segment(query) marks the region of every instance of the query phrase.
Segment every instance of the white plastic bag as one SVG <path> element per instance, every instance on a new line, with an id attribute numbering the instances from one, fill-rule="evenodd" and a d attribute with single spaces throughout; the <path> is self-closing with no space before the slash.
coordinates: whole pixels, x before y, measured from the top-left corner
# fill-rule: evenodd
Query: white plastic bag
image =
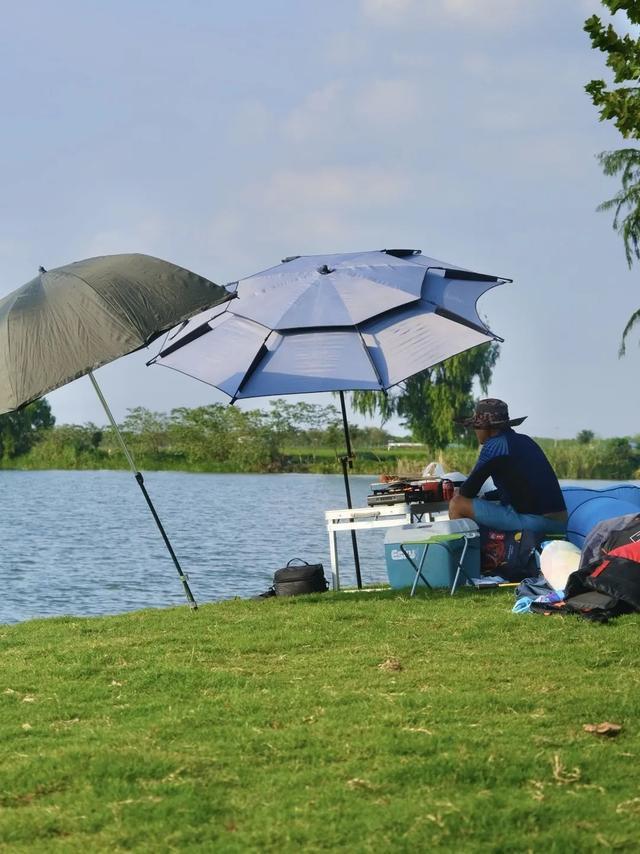
<path id="1" fill-rule="evenodd" d="M 434 461 L 424 467 L 422 471 L 422 477 L 426 479 L 429 478 L 435 478 L 448 479 L 455 483 L 459 483 L 464 482 L 467 478 L 469 476 L 458 471 L 445 471 L 445 470 L 441 463 Z"/>
<path id="2" fill-rule="evenodd" d="M 581 553 L 580 549 L 568 541 L 555 540 L 550 542 L 543 548 L 540 558 L 540 569 L 548 584 L 556 591 L 564 590 L 570 574 L 578 569 Z"/>
<path id="3" fill-rule="evenodd" d="M 435 461 L 432 461 L 423 468 L 422 473 L 422 478 L 443 478 L 445 474 L 444 470 L 441 464 Z"/>

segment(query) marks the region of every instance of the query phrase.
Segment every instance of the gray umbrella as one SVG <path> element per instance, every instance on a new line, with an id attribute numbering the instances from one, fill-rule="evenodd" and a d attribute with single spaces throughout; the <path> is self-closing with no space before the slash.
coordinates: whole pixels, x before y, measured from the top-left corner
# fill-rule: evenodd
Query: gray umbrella
<path id="1" fill-rule="evenodd" d="M 234 400 L 261 396 L 339 391 L 347 451 L 341 459 L 348 508 L 352 506 L 347 471 L 353 461 L 343 392 L 351 390 L 387 390 L 407 378 L 465 350 L 499 338 L 486 325 L 477 313 L 477 302 L 487 290 L 510 280 L 469 270 L 422 255 L 419 250 L 400 249 L 317 256 L 293 256 L 274 267 L 233 283 L 238 300 L 194 317 L 168 336 L 160 353 L 150 362 L 182 372 L 220 389 Z M 361 583 L 355 531 L 352 534 L 357 581 Z"/>
<path id="2" fill-rule="evenodd" d="M 230 295 L 225 289 L 190 271 L 154 257 L 138 254 L 122 254 L 91 258 L 48 271 L 41 267 L 38 276 L 0 301 L 0 413 L 18 409 L 50 391 L 88 373 L 162 535 L 183 584 L 190 606 L 197 607 L 190 588 L 145 487 L 142 475 L 137 469 L 93 374 L 94 369 L 147 345 L 176 324 L 202 310 L 230 299 Z"/>

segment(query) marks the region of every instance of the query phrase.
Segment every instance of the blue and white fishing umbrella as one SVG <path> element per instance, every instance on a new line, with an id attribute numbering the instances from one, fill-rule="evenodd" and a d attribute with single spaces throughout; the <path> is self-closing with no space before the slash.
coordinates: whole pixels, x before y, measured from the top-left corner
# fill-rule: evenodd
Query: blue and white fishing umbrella
<path id="1" fill-rule="evenodd" d="M 423 255 L 419 250 L 385 250 L 368 252 L 314 256 L 294 256 L 273 267 L 227 286 L 235 291 L 236 299 L 195 316 L 168 335 L 161 352 L 148 363 L 168 367 L 218 388 L 234 400 L 257 397 L 339 391 L 348 454 L 341 458 L 348 507 L 352 507 L 346 467 L 352 457 L 343 392 L 365 389 L 383 391 L 452 356 L 489 341 L 502 340 L 489 329 L 477 313 L 477 302 L 487 290 L 511 280 L 470 271 Z M 355 536 L 352 532 L 358 587 L 361 583 Z"/>
<path id="2" fill-rule="evenodd" d="M 508 279 L 471 272 L 421 255 L 418 250 L 391 250 L 349 254 L 296 257 L 231 285 L 238 299 L 195 316 L 169 335 L 160 353 L 150 362 L 182 372 L 220 389 L 234 400 L 254 397 L 331 391 L 384 390 L 458 353 L 492 340 L 500 340 L 478 316 L 476 305 L 483 293 Z"/>

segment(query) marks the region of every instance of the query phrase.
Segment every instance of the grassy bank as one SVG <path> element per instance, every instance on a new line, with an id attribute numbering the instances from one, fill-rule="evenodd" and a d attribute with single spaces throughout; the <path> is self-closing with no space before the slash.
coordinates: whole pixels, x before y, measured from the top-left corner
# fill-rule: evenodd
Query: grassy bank
<path id="1" fill-rule="evenodd" d="M 535 851 L 637 850 L 637 819 L 640 812 L 639 729 L 640 697 L 636 650 L 639 617 L 625 617 L 606 627 L 568 619 L 511 615 L 512 596 L 502 591 L 416 598 L 386 593 L 334 594 L 290 600 L 234 601 L 205 607 L 193 615 L 185 608 L 98 619 L 53 619 L 0 628 L 2 767 L 0 845 L 11 851 L 196 850 Z M 621 735 L 608 739 L 583 732 L 583 724 L 607 720 L 623 724 Z"/>
<path id="2" fill-rule="evenodd" d="M 194 461 L 180 455 L 134 453 L 136 463 L 142 471 L 186 471 L 202 473 L 265 473 L 296 472 L 325 474 L 342 472 L 337 451 L 327 448 L 305 448 L 291 447 L 267 462 L 255 462 L 250 465 L 242 465 L 232 460 L 199 459 Z M 639 455 L 627 446 L 614 444 L 614 439 L 587 446 L 568 441 L 539 440 L 560 479 L 602 479 L 621 480 L 640 479 Z M 358 449 L 351 470 L 354 474 L 418 476 L 427 462 L 435 460 L 441 461 L 447 470 L 470 472 L 478 455 L 478 448 L 458 446 L 439 451 L 427 449 L 415 450 L 389 451 L 385 448 Z M 128 465 L 123 455 L 117 451 L 109 453 L 99 451 L 76 453 L 70 448 L 64 454 L 53 457 L 45 457 L 37 451 L 21 456 L 0 461 L 0 468 L 27 470 L 57 469 L 70 470 L 127 470 Z"/>
<path id="3" fill-rule="evenodd" d="M 139 469 L 213 473 L 274 473 L 278 472 L 341 473 L 340 455 L 345 454 L 345 442 L 338 410 L 332 405 L 326 407 L 302 402 L 290 404 L 283 399 L 271 402 L 271 411 L 243 410 L 221 404 L 173 409 L 170 414 L 154 412 L 141 407 L 130 410 L 119 428 Z M 115 430 L 89 423 L 82 425 L 54 425 L 50 412 L 36 416 L 28 407 L 19 414 L 9 413 L 0 418 L 0 468 L 34 470 L 49 469 L 78 470 L 127 469 L 128 465 Z M 474 437 L 467 432 L 443 449 L 426 445 L 411 448 L 397 442 L 406 442 L 410 437 L 395 437 L 380 427 L 351 425 L 351 439 L 354 452 L 352 472 L 369 475 L 418 476 L 426 464 L 436 459 L 449 471 L 470 472 L 479 453 Z M 590 430 L 582 430 L 575 439 L 538 439 L 558 476 L 564 479 L 603 479 L 624 480 L 640 478 L 640 436 L 599 439 Z M 49 410 L 45 400 L 38 404 Z"/>
<path id="4" fill-rule="evenodd" d="M 280 472 L 341 473 L 339 454 L 344 451 L 334 447 L 302 445 L 284 445 L 264 453 L 249 443 L 240 446 L 245 455 L 217 451 L 209 453 L 206 447 L 195 444 L 191 452 L 169 447 L 150 451 L 147 443 L 135 436 L 127 436 L 137 466 L 144 471 L 160 470 L 221 473 Z M 595 440 L 586 444 L 571 440 L 538 439 L 559 478 L 566 479 L 602 479 L 625 480 L 640 478 L 640 451 L 626 439 Z M 0 468 L 31 470 L 52 469 L 82 470 L 127 469 L 128 464 L 118 445 L 104 441 L 96 445 L 78 439 L 70 428 L 61 428 L 32 447 L 28 453 L 0 459 Z M 411 476 L 418 476 L 427 462 L 438 459 L 448 471 L 470 472 L 479 452 L 476 446 L 453 445 L 443 450 L 424 448 L 393 448 L 356 445 L 352 471 L 357 474 Z M 65 429 L 71 432 L 71 438 L 65 438 Z"/>

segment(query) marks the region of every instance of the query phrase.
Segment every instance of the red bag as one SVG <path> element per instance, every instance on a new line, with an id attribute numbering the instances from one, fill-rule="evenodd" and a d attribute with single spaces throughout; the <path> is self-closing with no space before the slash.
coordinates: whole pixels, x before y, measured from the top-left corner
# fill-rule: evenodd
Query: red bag
<path id="1" fill-rule="evenodd" d="M 488 529 L 484 529 L 481 533 L 481 572 L 486 575 L 498 575 L 498 567 L 505 563 L 505 532 Z"/>
<path id="2" fill-rule="evenodd" d="M 510 532 L 493 530 L 481 527 L 481 574 L 500 576 L 510 581 L 520 581 L 525 578 L 538 575 L 539 571 L 536 556 L 536 552 L 544 536 L 529 530 Z"/>

